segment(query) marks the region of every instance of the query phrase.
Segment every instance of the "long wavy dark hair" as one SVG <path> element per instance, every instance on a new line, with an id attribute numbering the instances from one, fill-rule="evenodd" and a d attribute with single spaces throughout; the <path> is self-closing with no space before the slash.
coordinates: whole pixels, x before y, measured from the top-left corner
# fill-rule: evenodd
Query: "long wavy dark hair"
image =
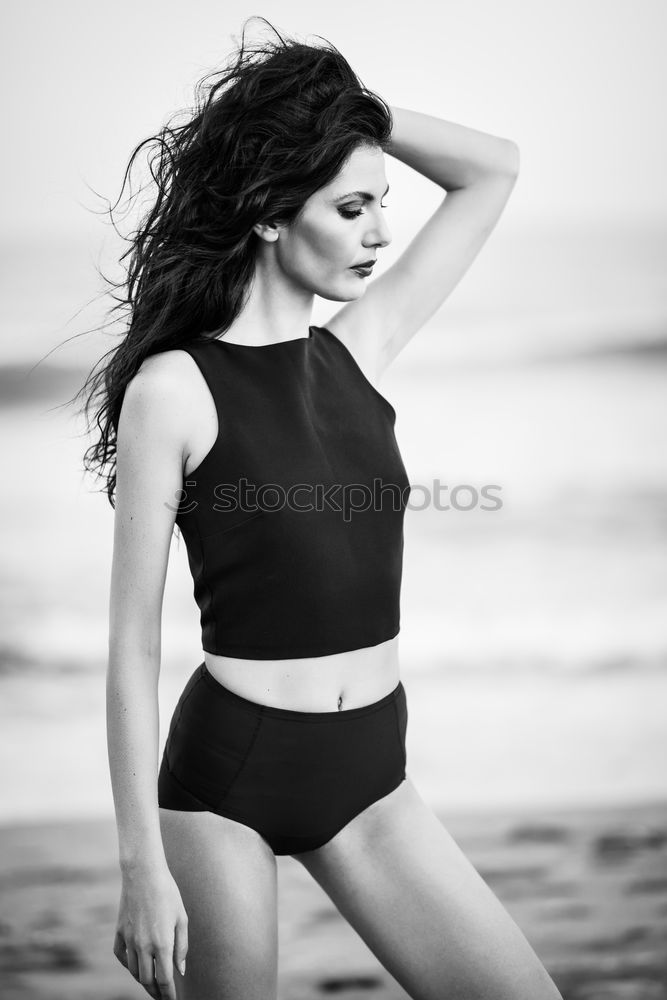
<path id="1" fill-rule="evenodd" d="M 115 508 L 116 436 L 125 389 L 148 355 L 179 347 L 197 337 L 225 333 L 242 310 L 254 271 L 257 237 L 252 227 L 263 220 L 288 225 L 315 191 L 333 180 L 357 145 L 372 144 L 386 150 L 393 124 L 390 108 L 378 95 L 366 89 L 343 56 L 330 42 L 317 36 L 325 45 L 312 45 L 284 37 L 264 18 L 278 39 L 246 44 L 244 21 L 240 44 L 223 69 L 210 72 L 195 85 L 195 103 L 184 124 L 175 124 L 176 115 L 154 135 L 140 142 L 130 156 L 118 201 L 108 211 L 115 229 L 114 213 L 140 151 L 148 146 L 148 160 L 157 195 L 132 236 L 123 238 L 131 244 L 119 259 L 126 277 L 119 282 L 102 275 L 116 304 L 106 313 L 110 318 L 122 317 L 121 341 L 95 363 L 76 397 L 85 396 L 84 410 L 89 433 L 91 408 L 99 436 L 83 455 L 84 470 L 98 472 L 111 505 Z"/>

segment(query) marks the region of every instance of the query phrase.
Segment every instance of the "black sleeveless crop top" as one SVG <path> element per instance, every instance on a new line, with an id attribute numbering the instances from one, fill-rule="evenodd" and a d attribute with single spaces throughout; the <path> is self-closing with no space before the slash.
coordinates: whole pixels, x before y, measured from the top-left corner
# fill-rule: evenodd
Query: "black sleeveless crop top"
<path id="1" fill-rule="evenodd" d="M 394 433 L 396 411 L 368 380 L 343 342 L 326 328 L 310 326 L 309 336 L 257 347 L 201 338 L 182 346 L 197 364 L 215 401 L 219 436 L 203 460 L 184 480 L 175 520 L 184 538 L 201 621 L 203 649 L 214 654 L 253 659 L 278 659 L 325 655 L 376 645 L 399 634 L 403 544 L 403 522 L 410 486 Z"/>

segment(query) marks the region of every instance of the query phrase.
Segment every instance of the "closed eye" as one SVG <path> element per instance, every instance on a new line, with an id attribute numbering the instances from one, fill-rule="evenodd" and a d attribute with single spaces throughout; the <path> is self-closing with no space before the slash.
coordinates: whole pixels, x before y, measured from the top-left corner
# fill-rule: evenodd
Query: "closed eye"
<path id="1" fill-rule="evenodd" d="M 346 218 L 354 218 L 360 216 L 363 212 L 363 208 L 355 210 L 349 209 L 339 208 L 339 211 L 342 216 Z M 380 207 L 385 209 L 389 206 L 380 204 Z"/>

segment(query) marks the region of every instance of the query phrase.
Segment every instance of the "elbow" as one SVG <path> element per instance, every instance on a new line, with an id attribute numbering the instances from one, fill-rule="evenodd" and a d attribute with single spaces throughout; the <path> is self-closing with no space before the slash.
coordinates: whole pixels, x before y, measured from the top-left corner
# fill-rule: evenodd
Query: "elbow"
<path id="1" fill-rule="evenodd" d="M 492 156 L 490 156 L 481 175 L 483 180 L 490 180 L 495 184 L 498 180 L 515 182 L 519 174 L 520 162 L 519 146 L 513 140 L 497 137 L 493 147 Z"/>
<path id="2" fill-rule="evenodd" d="M 510 175 L 515 177 L 519 174 L 520 164 L 520 150 L 518 144 L 512 140 L 506 139 L 504 142 L 504 158 L 503 169 Z"/>

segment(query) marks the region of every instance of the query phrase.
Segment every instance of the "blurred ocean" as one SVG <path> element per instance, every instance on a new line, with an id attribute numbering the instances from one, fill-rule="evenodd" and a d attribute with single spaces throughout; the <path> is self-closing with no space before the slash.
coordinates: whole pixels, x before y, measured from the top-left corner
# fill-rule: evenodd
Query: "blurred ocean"
<path id="1" fill-rule="evenodd" d="M 408 767 L 417 786 L 437 807 L 625 802 L 665 798 L 667 749 L 667 287 L 667 232 L 636 229 L 515 231 L 496 232 L 446 304 L 394 361 L 380 388 L 397 409 L 396 432 L 413 489 L 406 519 L 401 642 L 402 670 L 409 704 Z M 0 346 L 0 428 L 5 468 L 3 496 L 0 628 L 0 822 L 29 817 L 109 814 L 113 808 L 106 760 L 104 689 L 113 513 L 98 483 L 82 474 L 83 424 L 70 410 L 52 409 L 78 389 L 88 368 L 114 340 L 79 334 L 102 316 L 93 245 L 0 246 L 5 288 L 0 305 L 4 332 Z M 203 657 L 184 545 L 174 542 L 164 600 L 161 741 L 181 686 Z M 438 510 L 427 500 L 437 479 L 460 509 Z M 324 325 L 338 304 L 317 301 L 312 323 Z M 492 485 L 503 506 L 487 510 L 481 490 Z"/>

